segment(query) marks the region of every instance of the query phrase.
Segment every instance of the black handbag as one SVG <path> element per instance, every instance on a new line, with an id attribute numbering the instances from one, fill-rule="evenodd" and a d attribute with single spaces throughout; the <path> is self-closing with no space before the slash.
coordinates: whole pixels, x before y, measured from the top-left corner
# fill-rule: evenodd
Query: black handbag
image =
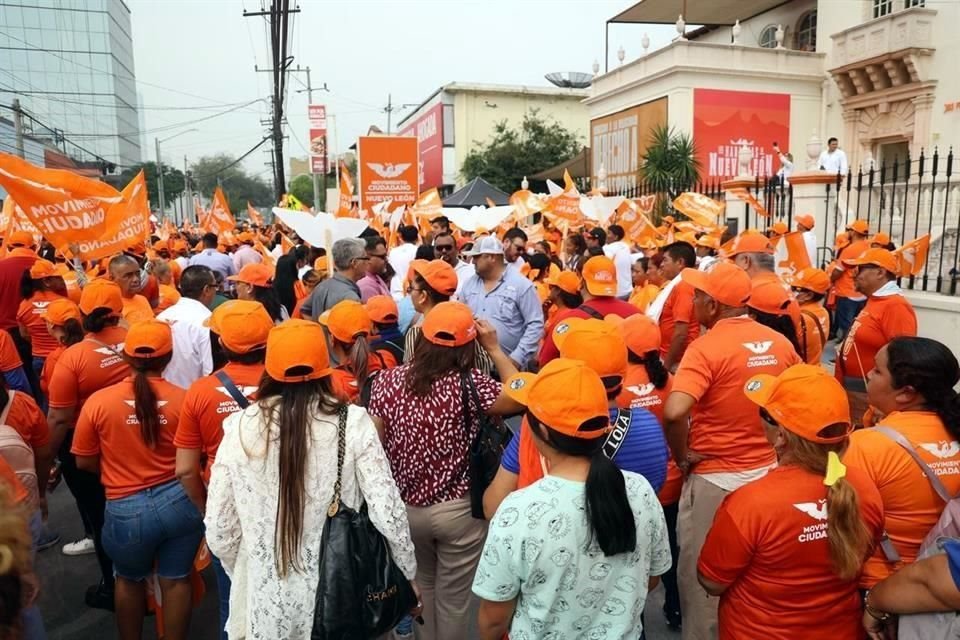
<path id="1" fill-rule="evenodd" d="M 471 443 L 468 458 L 468 468 L 470 487 L 471 516 L 478 519 L 485 519 L 483 507 L 483 496 L 498 471 L 503 453 L 514 435 L 500 418 L 488 416 L 482 409 L 478 393 L 473 382 L 471 371 L 461 373 L 461 382 L 464 422 L 468 435 L 470 434 L 471 416 L 475 416 L 478 423 L 477 433 Z"/>
<path id="2" fill-rule="evenodd" d="M 417 598 L 410 583 L 393 560 L 386 540 L 369 519 L 366 502 L 356 511 L 342 503 L 340 498 L 345 447 L 346 406 L 339 411 L 337 477 L 322 537 L 319 562 L 320 570 L 311 640 L 355 640 L 377 637 L 389 631 L 416 606 Z"/>

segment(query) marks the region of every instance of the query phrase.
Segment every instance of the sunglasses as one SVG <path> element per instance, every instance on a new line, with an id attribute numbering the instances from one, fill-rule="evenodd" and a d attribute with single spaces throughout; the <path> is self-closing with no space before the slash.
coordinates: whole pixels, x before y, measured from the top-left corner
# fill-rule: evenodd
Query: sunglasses
<path id="1" fill-rule="evenodd" d="M 454 246 L 452 245 L 435 245 L 434 249 L 438 252 L 443 252 L 443 253 L 454 250 Z"/>

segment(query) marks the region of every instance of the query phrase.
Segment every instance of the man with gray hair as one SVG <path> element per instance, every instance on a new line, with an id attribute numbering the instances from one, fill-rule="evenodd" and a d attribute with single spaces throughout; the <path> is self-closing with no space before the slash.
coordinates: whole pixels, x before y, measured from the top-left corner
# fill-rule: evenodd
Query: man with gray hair
<path id="1" fill-rule="evenodd" d="M 332 256 L 335 272 L 333 276 L 320 283 L 309 296 L 302 307 L 302 314 L 315 320 L 321 314 L 343 300 L 352 300 L 361 301 L 361 293 L 357 283 L 366 274 L 368 257 L 364 240 L 357 238 L 344 238 L 333 243 Z"/>
<path id="2" fill-rule="evenodd" d="M 121 291 L 123 304 L 122 317 L 129 324 L 141 321 L 153 319 L 155 314 L 147 298 L 140 294 L 143 284 L 140 264 L 132 256 L 121 254 L 112 258 L 108 264 L 108 278 L 119 285 Z"/>
<path id="3" fill-rule="evenodd" d="M 734 263 L 746 272 L 754 286 L 766 280 L 777 282 L 789 292 L 789 304 L 787 310 L 792 320 L 798 335 L 804 335 L 804 322 L 799 305 L 791 289 L 776 272 L 776 264 L 773 245 L 764 235 L 757 233 L 742 233 L 735 240 L 731 248 L 726 252 L 726 256 L 733 259 Z"/>

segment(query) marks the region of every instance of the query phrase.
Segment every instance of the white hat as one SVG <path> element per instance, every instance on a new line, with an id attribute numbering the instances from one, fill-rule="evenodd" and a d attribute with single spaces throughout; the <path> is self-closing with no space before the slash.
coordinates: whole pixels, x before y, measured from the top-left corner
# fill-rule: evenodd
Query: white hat
<path id="1" fill-rule="evenodd" d="M 492 235 L 487 235 L 476 240 L 472 249 L 463 253 L 464 255 L 471 256 L 475 256 L 489 254 L 504 255 L 504 250 L 503 245 L 500 239 Z"/>

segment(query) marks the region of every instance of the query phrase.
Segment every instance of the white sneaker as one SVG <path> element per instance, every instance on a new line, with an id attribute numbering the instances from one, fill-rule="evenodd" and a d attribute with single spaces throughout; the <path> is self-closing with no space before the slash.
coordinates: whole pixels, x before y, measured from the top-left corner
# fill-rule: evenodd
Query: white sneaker
<path id="1" fill-rule="evenodd" d="M 69 556 L 77 556 L 95 553 L 95 546 L 92 538 L 87 537 L 65 545 L 62 548 L 62 554 Z"/>

